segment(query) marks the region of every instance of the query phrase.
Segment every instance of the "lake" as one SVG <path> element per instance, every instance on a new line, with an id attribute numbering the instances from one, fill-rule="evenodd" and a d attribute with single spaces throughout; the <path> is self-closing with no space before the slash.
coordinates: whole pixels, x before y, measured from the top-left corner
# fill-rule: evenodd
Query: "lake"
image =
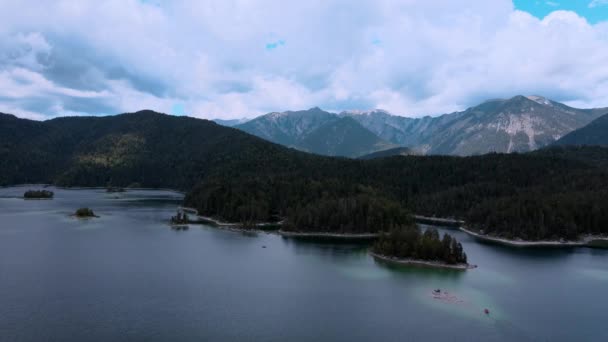
<path id="1" fill-rule="evenodd" d="M 416 341 L 607 341 L 608 251 L 589 249 L 540 249 L 526 250 L 483 244 L 458 231 L 449 231 L 462 243 L 471 263 L 479 265 L 478 269 L 461 271 L 408 267 L 390 267 L 376 262 L 369 256 L 365 245 L 317 243 L 291 240 L 267 233 L 247 234 L 205 226 L 191 226 L 187 231 L 173 231 L 166 223 L 180 203 L 182 195 L 170 191 L 140 190 L 109 194 L 102 190 L 66 190 L 49 188 L 56 193 L 54 200 L 24 200 L 19 198 L 28 187 L 0 188 L 0 341 Z M 87 206 L 101 218 L 81 220 L 69 216 L 78 208 Z M 438 288 L 449 293 L 450 300 L 434 299 L 431 291 Z"/>

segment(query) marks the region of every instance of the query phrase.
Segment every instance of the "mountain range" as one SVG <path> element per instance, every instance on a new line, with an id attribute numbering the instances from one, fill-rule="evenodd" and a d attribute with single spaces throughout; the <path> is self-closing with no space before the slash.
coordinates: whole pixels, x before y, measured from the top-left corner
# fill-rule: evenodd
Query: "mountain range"
<path id="1" fill-rule="evenodd" d="M 509 99 L 499 99 L 489 100 L 463 111 L 433 117 L 411 118 L 394 115 L 382 110 L 364 111 L 345 111 L 338 114 L 315 108 L 299 111 L 276 112 L 264 115 L 234 127 L 273 142 L 305 151 L 329 156 L 360 157 L 367 154 L 397 147 L 407 147 L 419 154 L 460 155 L 474 155 L 492 152 L 506 153 L 531 151 L 553 143 L 565 135 L 586 125 L 603 114 L 608 113 L 608 108 L 588 109 L 577 109 L 540 96 L 516 96 Z M 350 121 L 340 121 L 345 118 L 353 118 L 360 126 Z"/>
<path id="2" fill-rule="evenodd" d="M 315 107 L 308 110 L 298 111 L 279 112 L 272 113 L 259 117 L 235 127 L 249 133 L 270 141 L 307 152 L 330 156 L 356 157 L 377 151 L 392 148 L 398 146 L 385 141 L 369 130 L 364 127 L 357 121 L 349 117 L 342 117 Z"/>

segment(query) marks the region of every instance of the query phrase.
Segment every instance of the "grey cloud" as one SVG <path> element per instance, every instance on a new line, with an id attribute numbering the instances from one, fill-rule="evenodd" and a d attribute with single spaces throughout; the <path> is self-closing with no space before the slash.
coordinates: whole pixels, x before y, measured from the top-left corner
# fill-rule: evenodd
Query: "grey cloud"
<path id="1" fill-rule="evenodd" d="M 48 39 L 53 49 L 45 60 L 44 69 L 42 73 L 46 78 L 59 85 L 75 89 L 85 90 L 100 91 L 107 89 L 107 80 L 126 80 L 137 90 L 161 97 L 170 95 L 170 85 L 152 76 L 143 75 L 128 71 L 128 66 L 124 66 L 111 55 L 99 50 L 87 43 L 67 37 L 61 37 L 53 35 Z"/>
<path id="2" fill-rule="evenodd" d="M 65 97 L 62 100 L 63 108 L 68 111 L 92 114 L 92 115 L 113 114 L 117 114 L 121 112 L 121 109 L 111 103 L 111 100 L 107 99 L 87 98 Z"/>

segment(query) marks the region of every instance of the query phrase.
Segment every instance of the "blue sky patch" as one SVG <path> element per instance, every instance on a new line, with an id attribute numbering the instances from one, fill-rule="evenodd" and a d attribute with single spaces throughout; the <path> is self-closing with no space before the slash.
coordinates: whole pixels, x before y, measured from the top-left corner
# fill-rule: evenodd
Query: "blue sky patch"
<path id="1" fill-rule="evenodd" d="M 171 114 L 179 116 L 181 116 L 185 115 L 185 108 L 184 104 L 180 103 L 175 103 L 174 105 L 173 103 L 171 110 Z"/>
<path id="2" fill-rule="evenodd" d="M 587 19 L 589 23 L 594 24 L 603 21 L 608 21 L 608 0 L 513 0 L 516 9 L 528 12 L 541 19 L 550 13 L 557 10 L 566 10 L 575 12 L 579 15 Z"/>
<path id="3" fill-rule="evenodd" d="M 161 1 L 159 0 L 140 0 L 142 3 L 151 5 L 155 6 L 159 6 L 161 5 Z"/>
<path id="4" fill-rule="evenodd" d="M 285 41 L 283 40 L 277 40 L 279 41 L 267 43 L 265 47 L 267 51 L 268 50 L 272 50 L 276 49 L 281 46 L 283 46 L 285 45 Z"/>

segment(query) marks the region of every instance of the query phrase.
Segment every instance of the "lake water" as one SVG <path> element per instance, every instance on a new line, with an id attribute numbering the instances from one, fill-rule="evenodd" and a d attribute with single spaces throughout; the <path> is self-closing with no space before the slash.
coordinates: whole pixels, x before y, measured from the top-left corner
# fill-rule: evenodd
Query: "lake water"
<path id="1" fill-rule="evenodd" d="M 482 244 L 457 231 L 449 232 L 462 242 L 471 262 L 480 266 L 467 272 L 406 267 L 392 268 L 375 262 L 361 245 L 311 243 L 288 240 L 272 234 L 246 234 L 202 226 L 192 226 L 186 231 L 173 231 L 166 223 L 180 202 L 181 195 L 165 191 L 130 191 L 119 194 L 107 194 L 102 190 L 55 190 L 54 200 L 20 200 L 26 187 L 0 188 L 0 341 L 431 341 L 608 341 L 608 251 L 588 249 L 549 250 L 521 250 Z M 90 206 L 101 218 L 80 221 L 69 216 L 76 208 Z M 431 292 L 437 287 L 458 298 L 451 302 L 434 299 Z M 483 313 L 484 307 L 490 309 L 490 316 Z"/>

